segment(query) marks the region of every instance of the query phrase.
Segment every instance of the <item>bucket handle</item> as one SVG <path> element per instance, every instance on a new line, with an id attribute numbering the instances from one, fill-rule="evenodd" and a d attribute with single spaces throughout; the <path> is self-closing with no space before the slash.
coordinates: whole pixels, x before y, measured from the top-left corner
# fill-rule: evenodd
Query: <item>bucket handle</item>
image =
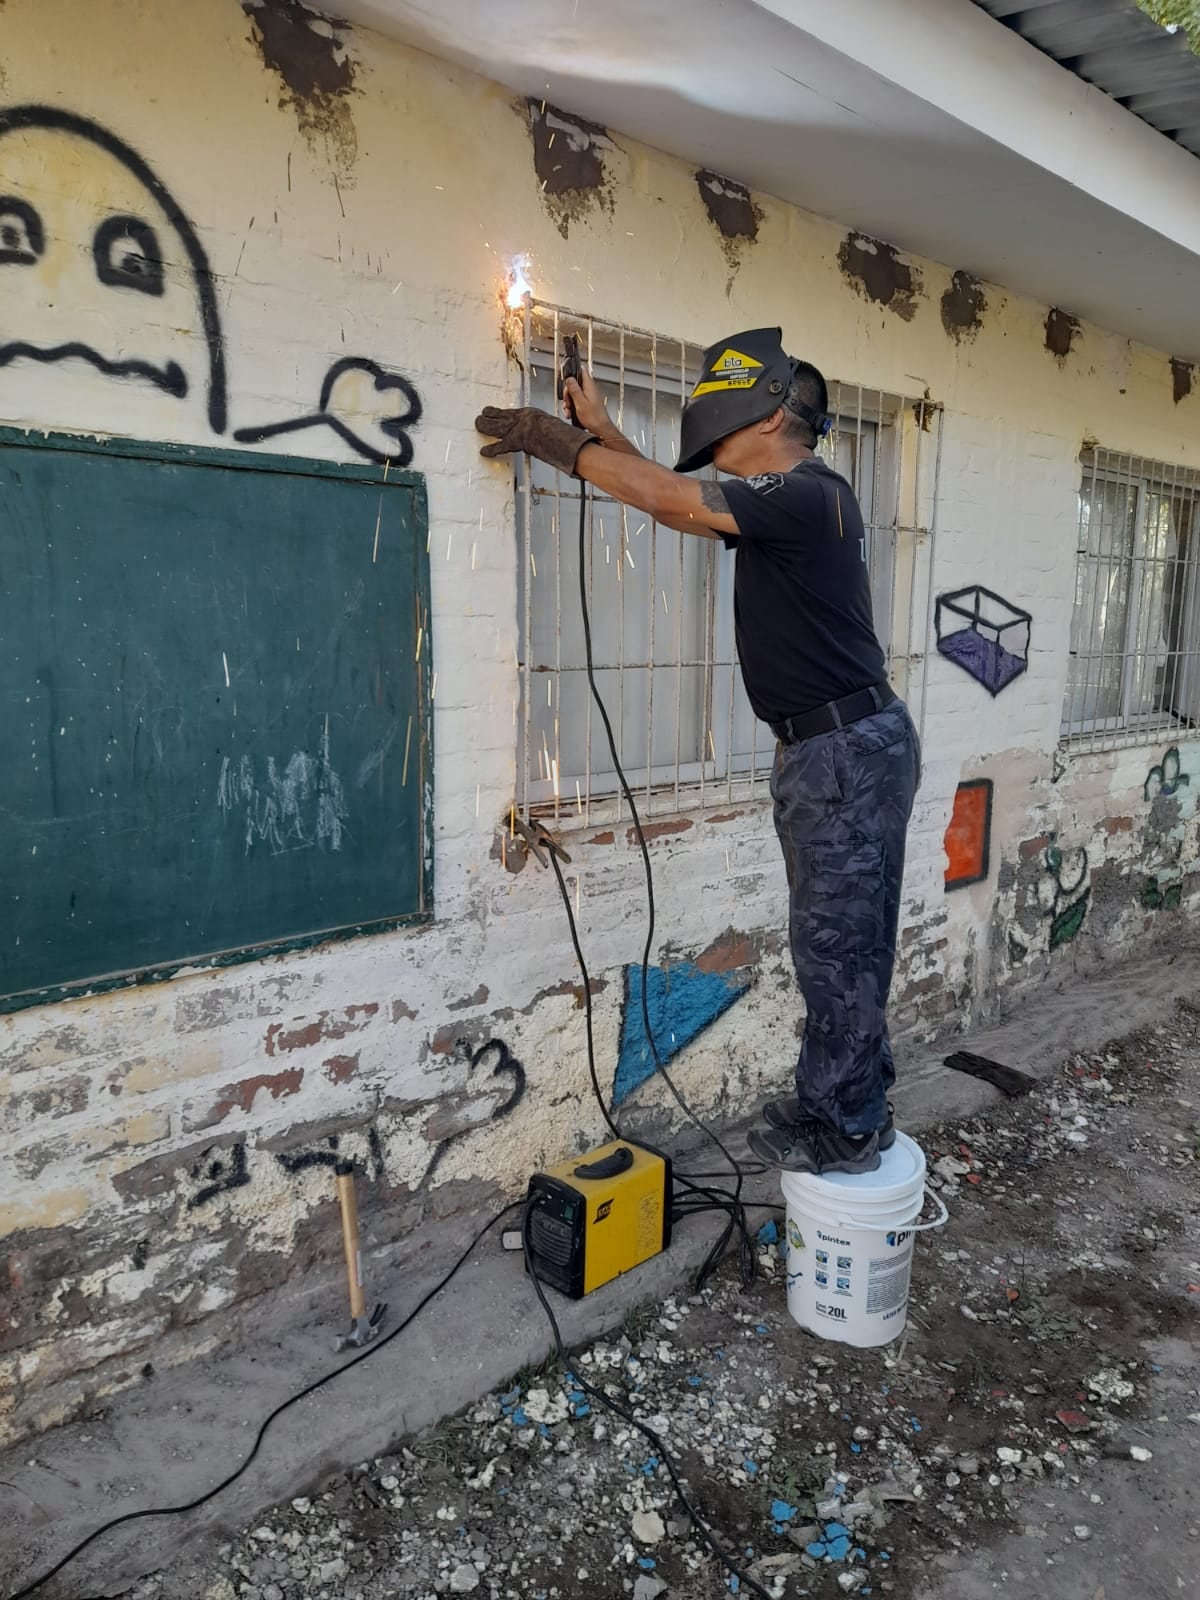
<path id="1" fill-rule="evenodd" d="M 939 1194 L 926 1186 L 923 1192 L 922 1211 L 926 1200 L 933 1200 L 940 1213 L 934 1220 L 923 1222 L 915 1220 L 896 1229 L 896 1232 L 912 1232 L 933 1230 L 943 1226 L 949 1221 L 949 1211 Z M 849 1218 L 838 1218 L 839 1225 L 849 1227 L 861 1226 L 861 1223 Z"/>
<path id="2" fill-rule="evenodd" d="M 938 1208 L 940 1214 L 933 1220 L 925 1222 L 914 1221 L 909 1227 L 909 1231 L 925 1231 L 939 1228 L 945 1225 L 949 1219 L 949 1211 L 941 1197 L 937 1192 L 927 1187 L 924 1190 L 924 1200 L 932 1200 Z"/>

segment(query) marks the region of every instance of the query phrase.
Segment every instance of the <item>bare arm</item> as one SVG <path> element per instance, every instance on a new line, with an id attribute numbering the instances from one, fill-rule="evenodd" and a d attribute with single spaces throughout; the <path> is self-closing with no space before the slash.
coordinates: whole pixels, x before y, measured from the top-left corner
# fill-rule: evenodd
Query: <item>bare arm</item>
<path id="1" fill-rule="evenodd" d="M 715 539 L 722 534 L 737 535 L 739 530 L 718 482 L 688 479 L 640 456 L 590 442 L 580 451 L 576 463 L 576 475 L 618 500 L 650 515 L 653 519 L 678 531 Z"/>
<path id="2" fill-rule="evenodd" d="M 576 464 L 578 474 L 618 500 L 652 515 L 656 521 L 674 530 L 708 538 L 718 538 L 722 533 L 736 534 L 738 530 L 720 486 L 712 481 L 690 481 L 645 459 L 633 443 L 620 432 L 608 414 L 601 389 L 590 370 L 585 367 L 580 380 L 568 379 L 564 387 L 564 414 L 601 440 L 603 451 L 591 446 L 581 451 Z"/>

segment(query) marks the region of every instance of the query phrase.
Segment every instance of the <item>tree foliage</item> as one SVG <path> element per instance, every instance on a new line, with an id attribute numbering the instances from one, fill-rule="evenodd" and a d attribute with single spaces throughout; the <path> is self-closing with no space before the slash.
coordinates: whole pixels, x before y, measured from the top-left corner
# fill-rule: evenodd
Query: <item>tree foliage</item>
<path id="1" fill-rule="evenodd" d="M 1200 54 L 1200 0 L 1136 0 L 1138 7 L 1156 22 L 1165 27 L 1179 28 L 1185 33 L 1193 50 Z"/>

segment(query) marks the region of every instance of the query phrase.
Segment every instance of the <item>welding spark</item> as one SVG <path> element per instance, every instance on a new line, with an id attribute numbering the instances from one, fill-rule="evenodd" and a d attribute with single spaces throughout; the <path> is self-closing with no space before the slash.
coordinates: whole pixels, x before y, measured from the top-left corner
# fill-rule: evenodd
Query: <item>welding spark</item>
<path id="1" fill-rule="evenodd" d="M 509 309 L 517 310 L 522 308 L 527 296 L 531 296 L 533 291 L 527 276 L 529 261 L 528 256 L 518 255 L 512 259 L 509 275 L 509 285 L 506 297 L 506 303 Z"/>

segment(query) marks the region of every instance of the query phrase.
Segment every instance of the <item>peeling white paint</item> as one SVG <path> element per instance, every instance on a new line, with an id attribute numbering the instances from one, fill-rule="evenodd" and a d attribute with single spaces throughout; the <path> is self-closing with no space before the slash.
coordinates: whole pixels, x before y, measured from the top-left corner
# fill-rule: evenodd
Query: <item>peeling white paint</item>
<path id="1" fill-rule="evenodd" d="M 1199 868 L 1200 740 L 1182 741 L 1180 820 L 1152 839 L 1141 788 L 1162 744 L 1101 757 L 1056 758 L 1074 589 L 1078 452 L 1085 436 L 1152 458 L 1200 466 L 1193 412 L 1173 404 L 1165 355 L 1085 325 L 1078 355 L 1060 367 L 1043 349 L 1044 306 L 997 291 L 974 344 L 947 340 L 935 304 L 950 271 L 921 260 L 926 293 L 911 324 L 885 319 L 856 295 L 835 266 L 843 227 L 756 194 L 763 222 L 735 277 L 705 221 L 690 162 L 673 162 L 614 133 L 613 218 L 558 230 L 539 203 L 526 122 L 495 87 L 374 36 L 351 36 L 361 71 L 351 110 L 360 134 L 354 191 L 334 192 L 331 165 L 296 137 L 233 10 L 215 0 L 133 0 L 140 49 L 129 53 L 101 6 L 81 10 L 69 0 L 7 0 L 0 13 L 7 101 L 81 106 L 147 154 L 185 203 L 217 273 L 238 414 L 280 414 L 307 403 L 344 338 L 413 374 L 426 410 L 416 441 L 437 539 L 429 630 L 438 677 L 434 771 L 424 787 L 436 897 L 431 925 L 0 1017 L 0 1221 L 30 1264 L 29 1294 L 14 1315 L 25 1345 L 7 1368 L 19 1398 L 0 1435 L 61 1417 L 52 1359 L 75 1360 L 99 1393 L 124 1366 L 95 1352 L 131 1350 L 166 1305 L 197 1318 L 228 1302 L 239 1267 L 284 1257 L 325 1228 L 329 1257 L 341 1251 L 331 1166 L 286 1167 L 306 1150 L 353 1157 L 370 1206 L 377 1167 L 394 1202 L 418 1209 L 433 1186 L 465 1200 L 520 1193 L 531 1170 L 604 1136 L 589 1090 L 578 978 L 554 878 L 531 863 L 514 877 L 490 853 L 514 794 L 517 598 L 512 472 L 476 462 L 475 409 L 516 398 L 516 376 L 501 339 L 499 302 L 513 255 L 529 253 L 544 297 L 702 345 L 732 326 L 784 323 L 789 342 L 832 374 L 892 393 L 928 389 L 946 408 L 934 588 L 987 582 L 1035 615 L 1030 670 L 993 702 L 953 664 L 932 657 L 925 706 L 925 777 L 910 835 L 897 1011 L 926 1029 L 971 1020 L 1011 983 L 1067 980 L 1088 955 L 1167 945 L 1171 925 L 1135 903 L 1138 872 L 1192 878 Z M 674 1076 L 701 1115 L 723 1122 L 785 1084 L 800 1015 L 787 956 L 784 876 L 766 801 L 698 812 L 688 834 L 654 843 L 660 945 L 691 957 L 731 927 L 765 945 L 755 987 L 680 1057 Z M 335 727 L 308 753 L 259 747 L 230 759 L 203 804 L 220 807 L 248 849 L 337 848 L 371 764 L 340 775 Z M 621 1025 L 624 964 L 640 958 L 645 906 L 640 859 L 620 828 L 611 846 L 564 824 L 580 895 L 580 931 L 594 979 L 601 1084 L 611 1083 Z M 0 371 L 0 402 L 9 421 L 211 446 L 201 409 L 97 381 L 65 393 L 57 377 L 26 366 Z M 1051 954 L 1022 845 L 1048 834 L 1088 854 L 1090 881 L 1124 873 L 1131 890 L 1101 925 L 1096 892 L 1079 940 Z M 957 782 L 980 774 L 996 780 L 990 880 L 946 896 L 943 839 Z M 512 1080 L 469 1072 L 457 1038 L 473 1046 L 496 1034 L 525 1068 L 525 1098 L 497 1120 Z M 37 1253 L 68 1236 L 85 1300 L 99 1318 L 75 1354 L 71 1287 Z M 291 436 L 298 451 L 339 457 L 340 441 L 327 430 Z M 664 1087 L 652 1081 L 637 1096 L 675 1117 Z M 1029 945 L 1020 971 L 1007 958 L 1013 926 Z M 212 1341 L 202 1322 L 180 1338 L 197 1351 Z"/>

